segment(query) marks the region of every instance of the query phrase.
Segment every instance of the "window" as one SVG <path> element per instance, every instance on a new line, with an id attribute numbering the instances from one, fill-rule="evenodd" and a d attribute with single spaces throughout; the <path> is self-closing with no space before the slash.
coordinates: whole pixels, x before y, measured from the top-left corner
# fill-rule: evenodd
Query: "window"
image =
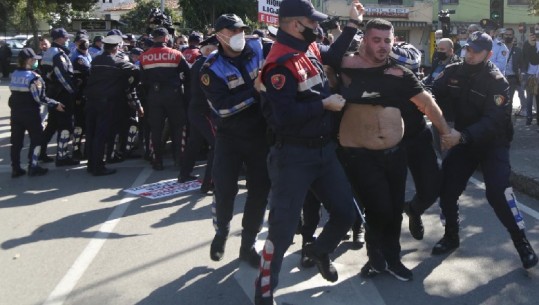
<path id="1" fill-rule="evenodd" d="M 457 4 L 460 2 L 457 0 L 442 0 L 442 4 Z"/>
<path id="2" fill-rule="evenodd" d="M 527 5 L 529 4 L 529 0 L 508 0 L 507 4 L 510 5 Z"/>
<path id="3" fill-rule="evenodd" d="M 401 0 L 378 0 L 378 4 L 395 5 L 402 5 L 403 3 L 403 1 Z"/>

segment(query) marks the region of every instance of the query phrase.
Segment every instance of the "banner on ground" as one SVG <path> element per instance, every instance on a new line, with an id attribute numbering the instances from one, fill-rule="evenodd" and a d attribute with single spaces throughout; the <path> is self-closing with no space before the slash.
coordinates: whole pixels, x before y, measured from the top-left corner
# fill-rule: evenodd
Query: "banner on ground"
<path id="1" fill-rule="evenodd" d="M 131 194 L 151 199 L 157 199 L 171 196 L 179 194 L 198 189 L 201 187 L 201 182 L 197 180 L 183 183 L 178 183 L 176 179 L 172 179 L 144 185 L 132 188 L 126 189 L 124 191 Z"/>

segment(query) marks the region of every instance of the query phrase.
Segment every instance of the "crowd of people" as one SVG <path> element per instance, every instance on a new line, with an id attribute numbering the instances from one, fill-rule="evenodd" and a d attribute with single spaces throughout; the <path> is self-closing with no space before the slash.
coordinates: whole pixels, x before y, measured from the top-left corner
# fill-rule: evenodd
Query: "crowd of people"
<path id="1" fill-rule="evenodd" d="M 316 266 L 325 279 L 335 283 L 339 276 L 329 256 L 353 226 L 355 242 L 363 243 L 358 234 L 364 229 L 368 262 L 360 271 L 365 277 L 387 272 L 404 281 L 413 280 L 413 272 L 402 263 L 400 240 L 403 212 L 409 217 L 409 229 L 414 239 L 422 240 L 424 231 L 421 215 L 439 199 L 446 232 L 432 250 L 433 255 L 447 254 L 460 246 L 458 200 L 475 170 L 481 166 L 486 188 L 486 198 L 510 236 L 526 270 L 539 261 L 525 234 L 524 222 L 510 184 L 509 149 L 513 133 L 512 98 L 516 90 L 524 103 L 529 125 L 533 121 L 531 103 L 538 90 L 520 77 L 537 78 L 539 63 L 539 24 L 521 49 L 514 44 L 514 30 L 505 28 L 499 41 L 496 30 L 472 25 L 460 55 L 451 39 L 441 37 L 438 41 L 431 72 L 420 80 L 421 52 L 408 43 L 395 43 L 394 28 L 388 20 L 375 18 L 362 25 L 365 8 L 357 0 L 351 2 L 348 22 L 328 39 L 319 25 L 329 17 L 315 10 L 309 0 L 282 0 L 280 7 L 278 28 L 246 36 L 247 25 L 235 14 L 224 14 L 215 20 L 213 35 L 205 38 L 199 32 L 173 37 L 165 27 L 157 27 L 139 40 L 115 30 L 92 39 L 82 29 L 74 37 L 61 28 L 51 30 L 52 45 L 45 38 L 40 41 L 42 55 L 28 48 L 20 52 L 17 70 L 11 76 L 12 178 L 26 174 L 19 161 L 25 129 L 30 133 L 28 176 L 38 176 L 48 173 L 38 162 L 55 162 L 57 166 L 72 166 L 87 158 L 87 172 L 97 177 L 116 173 L 105 165 L 136 156 L 137 146 L 156 172 L 164 169 L 164 144 L 170 137 L 173 161 L 179 168 L 178 183 L 199 179 L 191 173 L 198 155 L 206 148 L 208 160 L 201 190 L 204 194 L 213 189 L 214 199 L 212 212 L 215 235 L 210 247 L 210 258 L 215 261 L 223 260 L 241 171 L 247 180 L 247 197 L 244 208 L 239 259 L 260 270 L 255 285 L 255 304 L 272 304 L 284 255 L 298 230 L 303 232 L 301 266 Z M 267 209 L 269 232 L 260 254 L 254 245 Z M 417 189 L 411 201 L 404 201 L 408 168 Z M 314 236 L 321 205 L 328 211 L 329 219 L 318 236 Z M 55 159 L 48 156 L 47 146 L 54 133 L 58 136 Z M 48 110 L 47 120 L 40 110 L 41 104 Z"/>

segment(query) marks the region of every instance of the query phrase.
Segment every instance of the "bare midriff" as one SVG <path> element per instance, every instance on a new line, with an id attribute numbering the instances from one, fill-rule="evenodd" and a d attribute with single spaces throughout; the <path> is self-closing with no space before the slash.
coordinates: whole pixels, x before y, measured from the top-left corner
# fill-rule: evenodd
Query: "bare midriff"
<path id="1" fill-rule="evenodd" d="M 404 124 L 402 119 L 400 110 L 398 108 L 364 104 L 354 104 L 348 103 L 345 108 L 340 127 L 339 135 L 340 143 L 343 147 L 360 148 L 366 148 L 372 150 L 381 150 L 390 148 L 395 146 L 402 140 L 404 129 Z"/>

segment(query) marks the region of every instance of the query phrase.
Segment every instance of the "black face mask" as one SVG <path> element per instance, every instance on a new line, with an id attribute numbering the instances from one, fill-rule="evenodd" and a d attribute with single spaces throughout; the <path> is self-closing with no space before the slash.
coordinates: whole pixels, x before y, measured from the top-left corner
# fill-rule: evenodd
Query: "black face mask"
<path id="1" fill-rule="evenodd" d="M 464 61 L 463 68 L 466 74 L 474 74 L 480 71 L 485 67 L 486 63 L 487 62 L 482 62 L 478 64 L 473 65 L 465 63 Z"/>
<path id="2" fill-rule="evenodd" d="M 511 44 L 513 40 L 513 38 L 506 37 L 504 40 L 506 44 Z"/>
<path id="3" fill-rule="evenodd" d="M 317 29 L 313 29 L 308 27 L 304 25 L 300 22 L 298 21 L 304 28 L 304 29 L 301 33 L 305 41 L 309 44 L 317 40 L 318 35 L 318 27 Z"/>
<path id="4" fill-rule="evenodd" d="M 435 54 L 438 59 L 444 61 L 442 60 L 446 60 L 448 57 L 446 53 L 444 52 L 436 52 L 436 54 Z"/>
<path id="5" fill-rule="evenodd" d="M 81 50 L 88 50 L 89 46 L 89 44 L 87 41 L 86 43 L 82 43 L 78 45 L 80 46 L 78 48 Z"/>

